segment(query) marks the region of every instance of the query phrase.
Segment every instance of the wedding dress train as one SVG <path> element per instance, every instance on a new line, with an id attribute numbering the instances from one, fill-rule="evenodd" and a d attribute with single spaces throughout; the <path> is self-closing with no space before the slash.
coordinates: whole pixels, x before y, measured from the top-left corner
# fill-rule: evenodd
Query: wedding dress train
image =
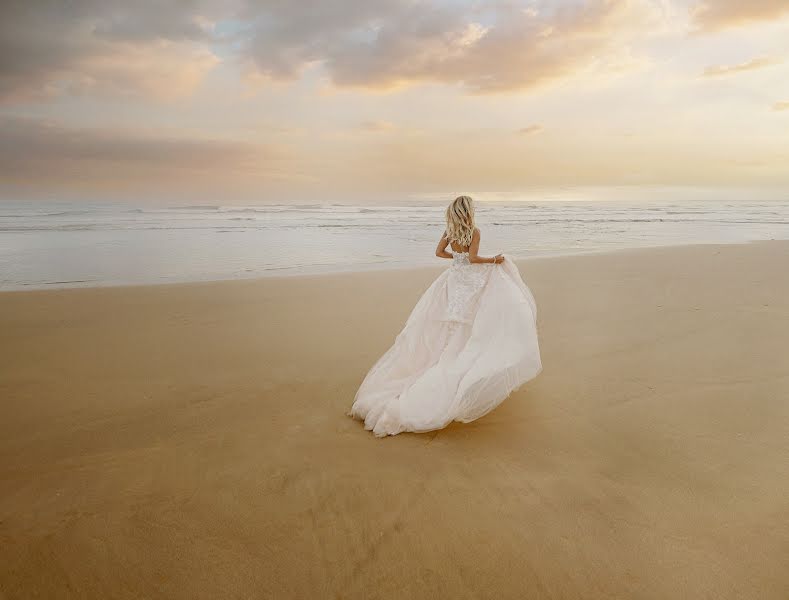
<path id="1" fill-rule="evenodd" d="M 452 265 L 438 277 L 420 298 L 393 344 L 369 371 L 355 396 L 349 415 L 364 422 L 365 427 L 377 436 L 394 435 L 405 431 L 422 432 L 443 428 L 452 421 L 469 422 L 481 417 L 497 406 L 514 390 L 537 375 L 542 369 L 537 336 L 535 301 L 510 256 L 500 264 L 470 263 L 468 252 L 457 252 L 447 248 L 453 254 Z"/>

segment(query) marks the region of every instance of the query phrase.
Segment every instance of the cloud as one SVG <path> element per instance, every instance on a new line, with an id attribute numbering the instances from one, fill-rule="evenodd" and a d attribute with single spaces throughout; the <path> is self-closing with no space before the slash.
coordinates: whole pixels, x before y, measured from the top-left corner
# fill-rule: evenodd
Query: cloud
<path id="1" fill-rule="evenodd" d="M 359 128 L 363 131 L 375 133 L 382 132 L 390 131 L 395 128 L 394 124 L 388 121 L 365 121 L 359 124 Z"/>
<path id="2" fill-rule="evenodd" d="M 784 111 L 789 110 L 789 101 L 783 101 L 781 102 L 776 102 L 772 107 L 774 111 Z"/>
<path id="3" fill-rule="evenodd" d="M 84 181 L 117 182 L 118 186 L 134 182 L 136 177 L 141 182 L 152 182 L 162 178 L 190 178 L 204 174 L 209 177 L 230 172 L 264 176 L 287 158 L 282 152 L 263 146 L 231 140 L 201 139 L 129 132 L 121 130 L 74 128 L 52 121 L 19 117 L 1 116 L 0 121 L 0 177 L 6 182 L 18 181 L 33 184 L 49 181 L 77 184 Z"/>
<path id="4" fill-rule="evenodd" d="M 592 67 L 605 68 L 612 57 L 629 53 L 627 37 L 644 30 L 644 24 L 660 12 L 652 0 L 546 0 L 514 1 L 434 0 L 426 3 L 409 0 L 352 0 L 288 2 L 284 0 L 185 0 L 177 2 L 110 0 L 6 0 L 0 4 L 0 80 L 0 102 L 15 102 L 70 93 L 137 95 L 157 99 L 172 99 L 191 93 L 219 60 L 213 51 L 241 60 L 253 78 L 287 81 L 297 79 L 308 67 L 319 66 L 335 86 L 383 90 L 422 82 L 455 85 L 477 93 L 504 92 L 529 89 Z"/>
<path id="5" fill-rule="evenodd" d="M 46 99 L 66 92 L 77 93 L 139 95 L 159 99 L 169 99 L 190 93 L 218 60 L 204 44 L 210 34 L 210 21 L 199 13 L 199 5 L 195 2 L 174 3 L 85 0 L 62 2 L 54 0 L 4 0 L 0 5 L 0 66 L 0 102 L 7 103 Z"/>
<path id="6" fill-rule="evenodd" d="M 540 132 L 544 130 L 543 126 L 537 124 L 533 124 L 518 130 L 518 133 L 524 135 L 532 135 Z"/>
<path id="7" fill-rule="evenodd" d="M 273 79 L 295 79 L 310 65 L 321 64 L 336 86 L 385 89 L 422 82 L 459 85 L 474 92 L 496 92 L 528 89 L 549 81 L 569 75 L 593 64 L 617 48 L 618 36 L 627 26 L 646 17 L 650 3 L 639 0 L 601 0 L 519 3 L 418 3 L 390 0 L 347 0 L 343 2 L 266 2 L 247 8 L 246 18 L 252 23 L 248 38 L 242 45 L 243 51 L 258 72 Z"/>
<path id="8" fill-rule="evenodd" d="M 759 21 L 774 20 L 789 15 L 789 2 L 781 0 L 704 0 L 692 12 L 693 21 L 701 29 L 707 31 L 715 31 Z"/>
<path id="9" fill-rule="evenodd" d="M 730 75 L 742 72 L 754 70 L 779 64 L 781 61 L 768 57 L 760 57 L 745 62 L 732 65 L 719 65 L 708 67 L 703 74 L 706 77 L 717 77 Z"/>
<path id="10" fill-rule="evenodd" d="M 69 88 L 80 93 L 123 95 L 137 95 L 158 100 L 172 100 L 189 95 L 201 83 L 207 72 L 219 62 L 216 56 L 201 48 L 191 48 L 170 42 L 161 41 L 142 46 L 124 45 L 105 55 L 94 55 L 86 57 L 77 64 L 68 81 Z"/>

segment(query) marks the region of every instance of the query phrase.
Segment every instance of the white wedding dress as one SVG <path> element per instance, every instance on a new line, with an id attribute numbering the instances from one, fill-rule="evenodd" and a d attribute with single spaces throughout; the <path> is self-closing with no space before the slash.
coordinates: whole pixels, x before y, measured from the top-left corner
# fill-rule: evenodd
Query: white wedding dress
<path id="1" fill-rule="evenodd" d="M 500 264 L 470 263 L 468 253 L 448 249 L 453 254 L 452 265 L 434 281 L 419 300 L 392 346 L 368 372 L 355 397 L 348 415 L 364 421 L 365 428 L 377 436 L 394 435 L 405 431 L 422 432 L 443 428 L 452 421 L 469 422 L 481 417 L 497 406 L 514 390 L 537 375 L 542 369 L 537 336 L 535 300 L 510 257 Z"/>

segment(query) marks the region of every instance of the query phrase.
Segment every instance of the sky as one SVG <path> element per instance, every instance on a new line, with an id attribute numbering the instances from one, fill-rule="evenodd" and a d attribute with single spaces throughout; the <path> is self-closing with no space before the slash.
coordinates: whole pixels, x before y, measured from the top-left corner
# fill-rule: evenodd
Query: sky
<path id="1" fill-rule="evenodd" d="M 0 201 L 69 200 L 202 203 L 384 202 L 438 198 L 465 193 L 488 199 L 708 196 L 789 198 L 789 0 L 440 0 L 179 0 L 3 0 L 0 13 Z"/>

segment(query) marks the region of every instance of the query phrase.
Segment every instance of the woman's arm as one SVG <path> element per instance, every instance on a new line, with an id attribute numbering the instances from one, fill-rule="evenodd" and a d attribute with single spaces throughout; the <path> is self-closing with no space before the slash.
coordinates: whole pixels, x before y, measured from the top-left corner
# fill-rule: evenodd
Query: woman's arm
<path id="1" fill-rule="evenodd" d="M 446 232 L 444 232 L 440 240 L 436 249 L 435 256 L 442 258 L 453 258 L 453 255 L 445 251 L 449 242 L 446 236 Z"/>
<path id="2" fill-rule="evenodd" d="M 494 257 L 483 257 L 478 255 L 480 240 L 480 234 L 479 229 L 475 229 L 473 233 L 471 244 L 469 248 L 469 259 L 471 263 L 498 263 L 503 262 L 504 258 L 501 254 L 497 255 Z"/>

